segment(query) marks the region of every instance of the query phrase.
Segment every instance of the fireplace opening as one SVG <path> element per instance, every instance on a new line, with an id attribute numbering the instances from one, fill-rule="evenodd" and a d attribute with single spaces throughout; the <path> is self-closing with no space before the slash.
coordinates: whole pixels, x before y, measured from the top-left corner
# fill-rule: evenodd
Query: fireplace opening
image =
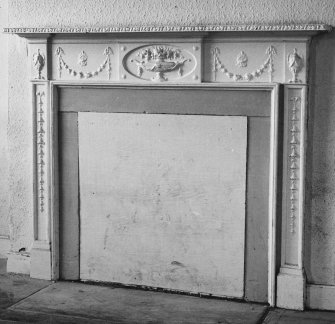
<path id="1" fill-rule="evenodd" d="M 168 86 L 160 87 L 113 86 L 102 88 L 92 86 L 76 87 L 58 86 L 58 103 L 59 192 L 60 198 L 59 227 L 60 231 L 60 278 L 64 280 L 83 280 L 162 288 L 168 290 L 237 298 L 260 302 L 268 302 L 268 252 L 270 208 L 270 191 L 271 146 L 272 88 L 249 88 Z"/>

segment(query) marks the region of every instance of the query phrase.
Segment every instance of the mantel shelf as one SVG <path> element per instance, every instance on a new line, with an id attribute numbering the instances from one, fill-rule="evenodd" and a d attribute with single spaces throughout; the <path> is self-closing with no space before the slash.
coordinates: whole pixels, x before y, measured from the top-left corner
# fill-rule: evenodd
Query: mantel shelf
<path id="1" fill-rule="evenodd" d="M 332 27 L 326 24 L 319 23 L 307 24 L 275 24 L 271 25 L 261 24 L 226 25 L 214 25 L 180 26 L 116 26 L 94 27 L 6 27 L 3 31 L 8 34 L 87 34 L 95 34 L 100 33 L 104 34 L 115 33 L 144 33 L 167 32 L 229 32 L 297 32 L 307 34 L 315 34 L 315 33 L 331 31 Z"/>

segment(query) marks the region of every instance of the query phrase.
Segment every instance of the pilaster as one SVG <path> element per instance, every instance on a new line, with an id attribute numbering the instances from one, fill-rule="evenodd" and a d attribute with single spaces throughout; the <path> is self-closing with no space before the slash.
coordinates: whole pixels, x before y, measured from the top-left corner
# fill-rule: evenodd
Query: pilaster
<path id="1" fill-rule="evenodd" d="M 52 273 L 51 269 L 52 265 L 51 258 L 50 217 L 52 200 L 51 195 L 51 173 L 50 144 L 52 140 L 50 122 L 51 118 L 49 94 L 49 71 L 50 69 L 48 57 L 48 37 L 28 39 L 29 47 L 28 51 L 29 53 L 32 89 L 34 124 L 34 217 L 34 241 L 31 253 L 31 263 L 30 276 L 34 278 L 48 279 L 52 279 Z"/>
<path id="2" fill-rule="evenodd" d="M 306 145 L 305 141 L 306 137 L 306 85 L 288 84 L 284 86 L 284 141 L 283 182 L 282 225 L 281 264 L 280 271 L 277 277 L 277 306 L 285 308 L 304 310 L 305 299 L 306 281 L 303 266 L 304 207 L 305 159 Z"/>

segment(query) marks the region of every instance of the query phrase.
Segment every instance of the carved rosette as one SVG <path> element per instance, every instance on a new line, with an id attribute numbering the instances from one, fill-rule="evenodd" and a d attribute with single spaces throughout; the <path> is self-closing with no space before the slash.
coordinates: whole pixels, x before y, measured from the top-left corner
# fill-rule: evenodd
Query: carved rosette
<path id="1" fill-rule="evenodd" d="M 133 49 L 124 56 L 123 65 L 124 69 L 130 74 L 135 77 L 143 80 L 161 82 L 181 79 L 193 72 L 197 64 L 196 59 L 192 53 L 184 49 L 179 48 L 175 46 L 171 46 L 162 44 L 146 46 Z"/>
<path id="2" fill-rule="evenodd" d="M 236 59 L 236 64 L 237 66 L 242 68 L 247 67 L 248 62 L 248 58 L 245 52 L 243 51 L 241 51 L 238 55 Z"/>
<path id="3" fill-rule="evenodd" d="M 85 51 L 81 51 L 81 52 L 78 57 L 78 64 L 81 66 L 87 66 L 87 63 L 88 57 Z"/>

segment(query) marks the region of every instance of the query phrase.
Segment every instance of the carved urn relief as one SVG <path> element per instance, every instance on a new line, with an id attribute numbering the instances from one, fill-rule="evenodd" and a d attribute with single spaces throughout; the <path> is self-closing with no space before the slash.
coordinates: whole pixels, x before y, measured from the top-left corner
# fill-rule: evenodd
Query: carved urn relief
<path id="1" fill-rule="evenodd" d="M 165 44 L 153 44 L 136 47 L 129 50 L 124 46 L 119 47 L 123 56 L 122 65 L 124 71 L 121 75 L 121 79 L 126 79 L 128 75 L 139 80 L 157 82 L 161 82 L 172 81 L 177 82 L 182 80 L 191 78 L 193 82 L 199 79 L 199 75 L 196 70 L 199 63 L 195 53 L 199 52 L 199 47 L 195 45 L 190 49 L 184 43 L 180 46 Z"/>

